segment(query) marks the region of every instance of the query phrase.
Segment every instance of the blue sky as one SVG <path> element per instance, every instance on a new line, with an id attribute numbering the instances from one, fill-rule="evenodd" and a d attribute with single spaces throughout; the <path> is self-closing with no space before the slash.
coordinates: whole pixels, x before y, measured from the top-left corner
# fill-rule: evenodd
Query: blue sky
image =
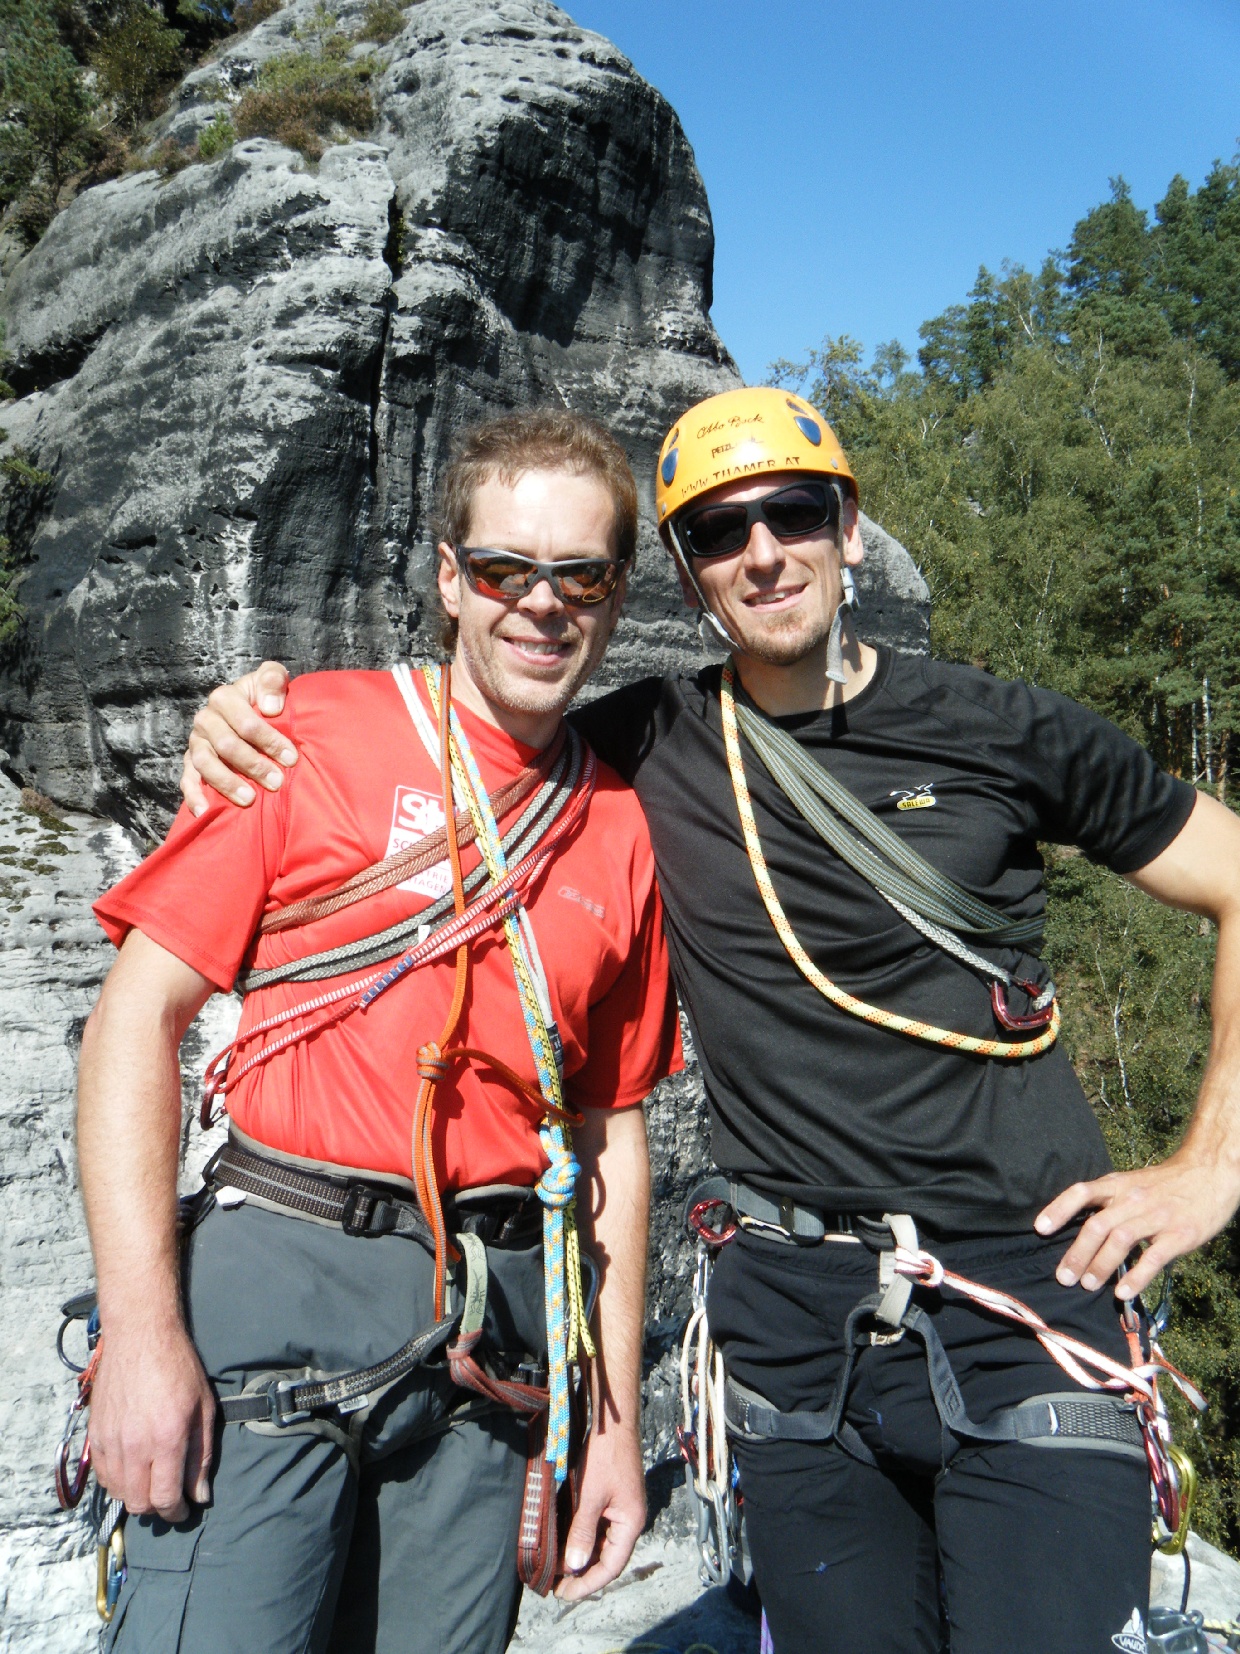
<path id="1" fill-rule="evenodd" d="M 915 350 L 919 323 L 966 294 L 981 263 L 996 269 L 1005 258 L 1037 267 L 1047 250 L 1065 245 L 1075 220 L 1108 194 L 1108 178 L 1122 173 L 1140 205 L 1151 209 L 1176 171 L 1198 186 L 1215 158 L 1230 160 L 1240 146 L 1240 7 L 1235 0 L 937 0 L 866 0 L 846 6 L 835 0 L 663 0 L 567 0 L 577 22 L 606 34 L 673 103 L 694 147 L 712 204 L 717 239 L 714 320 L 748 380 L 760 380 L 773 357 L 797 357 L 827 334 L 851 333 L 868 348 L 893 337 Z"/>

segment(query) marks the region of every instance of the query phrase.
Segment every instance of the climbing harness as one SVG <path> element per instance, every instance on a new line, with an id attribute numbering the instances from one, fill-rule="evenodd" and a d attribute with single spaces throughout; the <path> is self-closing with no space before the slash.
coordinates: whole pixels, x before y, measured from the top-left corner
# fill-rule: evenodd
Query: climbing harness
<path id="1" fill-rule="evenodd" d="M 1016 983 L 1033 997 L 1033 1012 L 1015 1016 L 1006 1005 L 1000 989 L 1015 982 L 1009 973 L 985 960 L 946 928 L 1002 943 L 1030 939 L 1037 933 L 1036 920 L 1010 924 L 1003 916 L 958 887 L 921 858 L 778 729 L 735 703 L 734 666 L 730 660 L 723 669 L 721 688 L 722 723 L 727 761 L 745 844 L 754 878 L 771 922 L 790 957 L 807 980 L 836 1007 L 867 1022 L 929 1043 L 992 1058 L 1014 1060 L 1039 1054 L 1055 1043 L 1061 1021 L 1053 986 L 1039 992 L 1032 983 Z M 903 1016 L 869 1004 L 842 990 L 818 968 L 795 935 L 770 878 L 757 827 L 740 748 L 740 719 L 747 735 L 781 787 L 817 832 L 927 939 L 992 978 L 992 1005 L 1001 1024 L 1012 1031 L 1028 1031 L 1033 1037 L 1015 1041 L 979 1038 Z M 836 817 L 818 806 L 818 799 L 834 808 Z"/>
<path id="2" fill-rule="evenodd" d="M 1152 1319 L 1144 1318 L 1135 1302 L 1127 1303 L 1120 1318 L 1130 1351 L 1128 1366 L 1072 1336 L 1058 1332 L 1022 1300 L 952 1271 L 920 1244 L 912 1217 L 887 1213 L 881 1222 L 854 1214 L 818 1214 L 717 1173 L 694 1188 L 686 1209 L 686 1225 L 697 1246 L 692 1308 L 679 1356 L 682 1420 L 677 1433 L 696 1510 L 702 1583 L 725 1584 L 744 1548 L 743 1500 L 728 1439 L 836 1442 L 851 1456 L 874 1465 L 874 1456 L 844 1414 L 857 1354 L 864 1346 L 888 1344 L 912 1334 L 924 1347 L 932 1397 L 945 1431 L 968 1440 L 1090 1449 L 1143 1460 L 1149 1472 L 1153 1515 L 1152 1544 L 1168 1555 L 1184 1551 L 1197 1481 L 1192 1463 L 1174 1442 L 1158 1379 L 1166 1376 L 1199 1412 L 1207 1405 L 1197 1388 L 1166 1358 L 1157 1340 L 1166 1315 L 1166 1298 Z M 713 1261 L 742 1225 L 793 1245 L 817 1245 L 831 1238 L 865 1245 L 877 1254 L 877 1290 L 859 1300 L 845 1321 L 843 1367 L 825 1410 L 782 1413 L 761 1396 L 728 1376 L 707 1324 L 706 1293 Z M 1079 1388 L 1049 1393 L 1002 1410 L 982 1424 L 970 1418 L 952 1368 L 931 1317 L 912 1301 L 914 1286 L 948 1290 L 988 1312 L 1025 1327 Z M 1149 1645 L 1181 1653 L 1208 1645 L 1174 1638 L 1188 1634 L 1187 1578 L 1182 1614 L 1166 1621 L 1167 1640 Z"/>
<path id="3" fill-rule="evenodd" d="M 825 1410 L 782 1413 L 758 1394 L 728 1377 L 724 1382 L 724 1415 L 731 1435 L 758 1440 L 837 1441 L 852 1456 L 871 1464 L 874 1457 L 843 1415 L 857 1354 L 865 1345 L 895 1342 L 911 1333 L 924 1347 L 932 1396 L 944 1428 L 955 1436 L 979 1441 L 1069 1445 L 1144 1459 L 1149 1472 L 1155 1523 L 1151 1541 L 1168 1555 L 1184 1549 L 1197 1479 L 1190 1460 L 1174 1443 L 1158 1380 L 1164 1375 L 1198 1412 L 1207 1406 L 1197 1387 L 1162 1353 L 1154 1323 L 1143 1326 L 1136 1305 L 1127 1303 L 1120 1318 L 1129 1348 L 1129 1366 L 1052 1327 L 1021 1299 L 952 1271 L 921 1245 L 911 1216 L 887 1213 L 880 1222 L 857 1215 L 848 1220 L 848 1234 L 878 1254 L 878 1289 L 855 1304 L 844 1325 L 844 1361 L 832 1396 Z M 1080 1389 L 1043 1395 L 1002 1410 L 983 1424 L 971 1419 L 933 1320 L 911 1299 L 914 1286 L 948 1290 L 986 1311 L 1025 1327 Z M 694 1209 L 731 1207 L 729 1189 L 736 1192 L 739 1221 L 745 1221 L 744 1207 L 776 1205 L 746 1186 L 713 1177 L 694 1190 Z M 812 1244 L 798 1209 L 783 1201 L 782 1208 L 797 1227 L 785 1230 L 790 1243 L 800 1229 L 803 1244 Z M 758 1219 L 763 1231 L 785 1226 Z"/>

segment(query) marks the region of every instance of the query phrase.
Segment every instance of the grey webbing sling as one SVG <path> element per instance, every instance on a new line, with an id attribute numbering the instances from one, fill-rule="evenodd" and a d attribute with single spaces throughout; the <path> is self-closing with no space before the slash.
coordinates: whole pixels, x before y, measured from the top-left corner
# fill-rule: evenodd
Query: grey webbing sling
<path id="1" fill-rule="evenodd" d="M 957 884 L 930 863 L 806 752 L 792 736 L 744 703 L 739 693 L 734 700 L 737 722 L 746 739 L 786 797 L 814 832 L 926 939 L 987 978 L 1011 989 L 1015 980 L 1005 968 L 979 955 L 964 939 L 995 947 L 1037 947 L 1044 927 L 1040 916 L 1013 921 Z M 1034 1010 L 1041 1011 L 1054 997 L 1053 983 L 1034 997 Z"/>
<path id="2" fill-rule="evenodd" d="M 245 994 L 286 982 L 325 980 L 392 959 L 411 942 L 420 941 L 454 918 L 452 891 L 410 917 L 369 936 L 270 968 L 252 970 L 238 983 Z M 542 786 L 501 841 L 508 864 L 515 865 L 531 852 L 561 814 L 572 795 L 582 767 L 583 744 L 571 727 L 565 748 Z M 485 861 L 480 861 L 462 881 L 466 898 L 481 894 L 491 882 Z"/>

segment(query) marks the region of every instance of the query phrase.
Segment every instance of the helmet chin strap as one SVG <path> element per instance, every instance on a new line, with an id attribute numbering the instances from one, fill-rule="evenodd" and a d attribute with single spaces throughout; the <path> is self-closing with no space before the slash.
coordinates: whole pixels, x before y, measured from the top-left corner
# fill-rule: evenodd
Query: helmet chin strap
<path id="1" fill-rule="evenodd" d="M 847 611 L 859 607 L 852 571 L 844 560 L 843 535 L 843 497 L 839 485 L 833 482 L 831 486 L 837 498 L 837 520 L 836 539 L 842 595 L 834 616 L 828 638 L 826 673 L 828 680 L 841 684 L 846 682 L 842 646 Z"/>

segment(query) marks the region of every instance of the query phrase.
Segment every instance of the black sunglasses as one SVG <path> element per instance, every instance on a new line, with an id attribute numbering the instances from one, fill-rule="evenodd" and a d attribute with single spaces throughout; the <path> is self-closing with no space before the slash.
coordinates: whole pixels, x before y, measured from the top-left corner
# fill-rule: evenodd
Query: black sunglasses
<path id="1" fill-rule="evenodd" d="M 839 502 L 836 490 L 826 483 L 807 482 L 788 485 L 751 502 L 730 502 L 706 505 L 685 514 L 676 524 L 684 547 L 694 556 L 704 558 L 718 557 L 740 550 L 747 542 L 753 526 L 760 519 L 779 541 L 797 538 L 834 524 L 838 519 Z"/>
<path id="2" fill-rule="evenodd" d="M 573 558 L 545 562 L 532 559 L 518 553 L 494 549 L 461 546 L 453 549 L 458 566 L 472 589 L 483 595 L 505 601 L 517 601 L 532 591 L 540 580 L 546 580 L 557 599 L 566 604 L 588 606 L 603 602 L 616 590 L 624 564 L 618 561 L 604 558 Z"/>

